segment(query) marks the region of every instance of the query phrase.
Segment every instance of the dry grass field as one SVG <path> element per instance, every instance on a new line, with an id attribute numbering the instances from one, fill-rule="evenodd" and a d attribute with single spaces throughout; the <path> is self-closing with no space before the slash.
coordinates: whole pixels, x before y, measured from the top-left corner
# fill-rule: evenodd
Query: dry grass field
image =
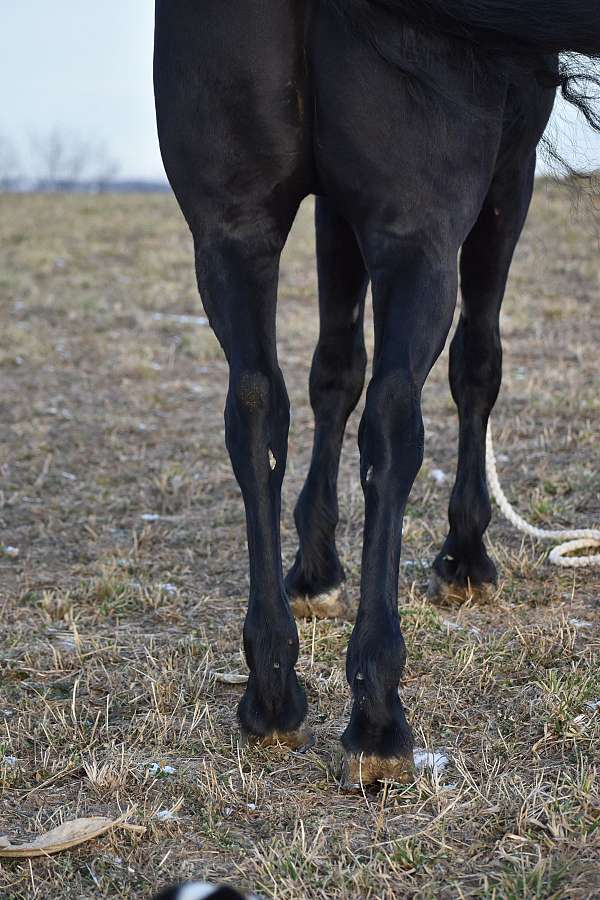
<path id="1" fill-rule="evenodd" d="M 0 896 L 5 900 L 68 898 L 148 898 L 157 886 L 181 878 L 226 879 L 278 900 L 362 898 L 587 898 L 600 896 L 600 573 L 559 571 L 546 564 L 546 548 L 523 539 L 496 516 L 488 538 L 502 572 L 497 594 L 488 603 L 437 609 L 424 599 L 428 565 L 442 542 L 456 453 L 457 421 L 447 385 L 447 355 L 438 363 L 425 390 L 426 459 L 410 500 L 399 602 L 410 657 L 402 689 L 419 747 L 447 757 L 447 765 L 424 769 L 410 786 L 389 785 L 380 794 L 348 795 L 340 791 L 333 762 L 350 703 L 342 666 L 351 626 L 337 622 L 303 622 L 299 671 L 308 692 L 317 745 L 305 754 L 239 746 L 234 712 L 242 687 L 221 682 L 214 673 L 245 672 L 240 640 L 247 588 L 244 512 L 222 440 L 227 371 L 219 348 L 203 320 L 193 276 L 190 237 L 171 196 L 0 196 L 0 834 L 28 838 L 76 816 L 127 814 L 145 833 L 120 830 L 46 860 L 0 860 Z M 495 419 L 499 470 L 509 498 L 536 524 L 582 526 L 600 521 L 600 398 L 598 387 L 600 248 L 594 210 L 555 184 L 540 184 L 514 267 L 504 311 L 505 380 Z M 283 509 L 283 545 L 286 562 L 296 553 L 292 510 L 309 460 L 312 426 L 306 381 L 317 329 L 311 211 L 308 203 L 299 216 L 282 268 L 279 322 L 281 359 L 294 409 Z M 356 440 L 360 409 L 350 421 L 342 465 L 339 542 L 353 594 L 358 590 L 362 516 Z"/>

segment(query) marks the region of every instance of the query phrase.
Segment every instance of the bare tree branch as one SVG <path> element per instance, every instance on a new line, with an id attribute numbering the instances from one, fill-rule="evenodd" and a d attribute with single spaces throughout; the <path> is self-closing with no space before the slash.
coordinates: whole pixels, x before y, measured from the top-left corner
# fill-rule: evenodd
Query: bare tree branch
<path id="1" fill-rule="evenodd" d="M 20 176 L 18 156 L 14 144 L 6 137 L 0 135 L 0 190 L 5 190 L 11 186 Z"/>
<path id="2" fill-rule="evenodd" d="M 88 141 L 55 127 L 50 133 L 32 139 L 32 154 L 34 161 L 34 179 L 38 189 L 49 190 L 67 189 L 74 185 L 85 184 L 92 188 L 103 190 L 114 180 L 118 171 L 118 165 L 110 156 L 103 142 Z"/>

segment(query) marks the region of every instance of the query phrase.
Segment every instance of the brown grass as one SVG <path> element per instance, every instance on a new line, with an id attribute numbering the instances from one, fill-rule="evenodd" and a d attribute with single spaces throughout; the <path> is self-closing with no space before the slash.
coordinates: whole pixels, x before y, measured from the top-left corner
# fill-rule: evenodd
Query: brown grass
<path id="1" fill-rule="evenodd" d="M 331 766 L 350 704 L 342 667 L 350 626 L 325 621 L 301 624 L 300 674 L 307 686 L 317 746 L 305 755 L 239 746 L 234 709 L 242 687 L 221 683 L 211 673 L 244 671 L 240 639 L 247 586 L 243 509 L 223 445 L 222 413 L 227 369 L 208 329 L 152 314 L 202 315 L 194 284 L 190 239 L 171 197 L 0 197 L 1 546 L 19 548 L 0 557 L 0 834 L 33 835 L 75 815 L 131 813 L 132 821 L 148 826 L 144 836 L 120 832 L 51 859 L 0 863 L 0 896 L 8 898 L 146 897 L 158 885 L 183 876 L 230 880 L 275 898 L 586 898 L 600 895 L 600 790 L 597 772 L 600 720 L 598 573 L 550 570 L 541 547 L 521 538 L 496 517 L 488 538 L 503 572 L 499 590 L 491 603 L 436 610 L 423 599 L 428 565 L 444 536 L 450 481 L 439 486 L 429 474 L 438 467 L 450 476 L 455 466 L 456 419 L 446 384 L 446 363 L 438 364 L 426 389 L 427 457 L 411 498 L 402 569 L 402 616 L 410 657 L 402 689 L 419 746 L 448 754 L 448 768 L 374 796 L 342 795 Z M 536 522 L 583 526 L 599 520 L 597 347 L 600 343 L 598 237 L 587 207 L 574 214 L 568 192 L 541 184 L 512 275 L 504 315 L 506 379 L 496 415 L 496 441 L 506 493 Z M 291 511 L 309 459 L 312 423 L 307 397 L 308 368 L 317 330 L 311 213 L 304 208 L 283 265 L 279 322 L 281 357 L 294 409 L 284 501 L 283 546 L 287 562 L 296 550 Z M 358 586 L 362 505 L 355 444 L 359 412 L 351 420 L 342 464 L 340 545 L 353 593 Z M 176 773 L 156 778 L 148 769 L 155 762 L 171 764 Z"/>

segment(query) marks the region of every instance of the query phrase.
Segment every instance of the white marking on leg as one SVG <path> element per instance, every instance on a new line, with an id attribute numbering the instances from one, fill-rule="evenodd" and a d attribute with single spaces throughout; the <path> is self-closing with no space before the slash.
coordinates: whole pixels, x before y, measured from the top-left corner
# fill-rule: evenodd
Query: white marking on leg
<path id="1" fill-rule="evenodd" d="M 216 886 L 205 883 L 195 882 L 190 882 L 179 889 L 177 896 L 177 900 L 205 900 L 213 895 L 217 890 Z"/>
<path id="2" fill-rule="evenodd" d="M 276 459 L 270 447 L 268 452 L 269 458 L 269 464 L 272 472 L 273 471 L 274 471 L 276 467 L 277 463 Z"/>

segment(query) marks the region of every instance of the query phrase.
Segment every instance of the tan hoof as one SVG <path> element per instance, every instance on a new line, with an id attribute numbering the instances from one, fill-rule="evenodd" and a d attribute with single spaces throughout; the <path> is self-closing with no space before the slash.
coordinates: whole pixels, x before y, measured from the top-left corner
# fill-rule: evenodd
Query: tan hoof
<path id="1" fill-rule="evenodd" d="M 385 758 L 370 755 L 345 753 L 342 762 L 341 780 L 342 788 L 346 791 L 360 791 L 365 787 L 372 787 L 382 781 L 389 781 L 404 784 L 411 784 L 415 779 L 415 766 L 412 754 L 405 756 Z"/>
<path id="2" fill-rule="evenodd" d="M 275 731 L 268 735 L 262 737 L 249 734 L 245 732 L 242 733 L 243 739 L 251 745 L 262 747 L 268 747 L 281 745 L 293 750 L 307 750 L 315 744 L 315 736 L 311 729 L 306 726 L 303 726 L 291 732 L 285 732 Z"/>
<path id="3" fill-rule="evenodd" d="M 433 604 L 448 605 L 460 605 L 470 602 L 480 602 L 490 600 L 496 590 L 496 585 L 489 583 L 475 586 L 470 584 L 464 586 L 449 583 L 443 580 L 437 573 L 433 572 L 430 577 L 427 593 L 427 597 Z"/>
<path id="4" fill-rule="evenodd" d="M 328 592 L 312 597 L 302 595 L 290 598 L 290 606 L 294 617 L 298 619 L 307 618 L 315 618 L 320 619 L 335 618 L 354 622 L 358 604 L 351 602 L 344 587 L 340 586 Z"/>

